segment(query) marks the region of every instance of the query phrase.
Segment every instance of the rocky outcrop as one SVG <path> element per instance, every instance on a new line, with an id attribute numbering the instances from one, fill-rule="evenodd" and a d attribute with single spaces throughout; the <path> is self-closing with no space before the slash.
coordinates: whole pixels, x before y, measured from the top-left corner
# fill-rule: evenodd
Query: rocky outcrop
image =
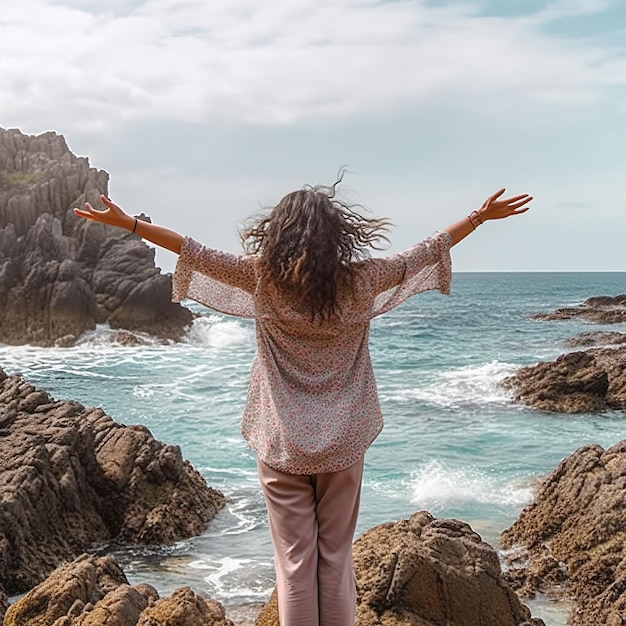
<path id="1" fill-rule="evenodd" d="M 100 409 L 87 408 L 76 402 L 56 401 L 45 392 L 37 389 L 19 376 L 8 376 L 0 369 L 0 580 L 6 592 L 12 594 L 24 591 L 39 583 L 63 561 L 74 559 L 87 549 L 103 542 L 119 541 L 143 544 L 169 544 L 201 533 L 208 522 L 225 503 L 224 495 L 206 485 L 200 475 L 182 458 L 180 448 L 157 442 L 145 427 L 118 425 Z"/>
<path id="2" fill-rule="evenodd" d="M 107 194 L 108 173 L 90 167 L 87 159 L 73 155 L 63 137 L 51 132 L 29 137 L 16 130 L 0 129 L 0 343 L 50 346 L 59 341 L 65 345 L 97 324 L 107 322 L 114 328 L 144 331 L 161 338 L 178 340 L 192 320 L 190 311 L 171 301 L 171 277 L 160 273 L 154 262 L 154 251 L 133 234 L 75 217 L 72 209 L 89 201 L 98 206 L 100 194 Z"/>
<path id="3" fill-rule="evenodd" d="M 626 333 L 624 333 L 613 331 L 590 331 L 578 335 L 565 340 L 565 345 L 569 347 L 587 347 L 617 345 L 626 344 Z"/>
<path id="4" fill-rule="evenodd" d="M 584 352 L 575 352 L 562 355 L 552 362 L 542 362 L 536 365 L 522 368 L 502 382 L 503 386 L 513 388 L 515 400 L 531 407 L 546 411 L 572 413 L 602 410 L 606 408 L 606 396 L 609 386 L 608 375 L 597 363 L 593 356 Z"/>
<path id="5" fill-rule="evenodd" d="M 356 540 L 353 547 L 353 556 L 358 598 L 355 626 L 403 625 L 428 626 L 464 626 L 478 623 L 482 626 L 541 626 L 545 623 L 537 618 L 531 618 L 529 610 L 523 605 L 503 578 L 498 557 L 494 549 L 483 541 L 467 524 L 456 520 L 435 519 L 425 511 L 414 514 L 410 519 L 381 525 L 369 530 Z M 259 616 L 256 626 L 279 626 L 275 595 Z"/>
<path id="6" fill-rule="evenodd" d="M 552 312 L 544 313 L 539 313 L 533 316 L 534 319 L 551 320 L 564 320 L 576 318 L 580 318 L 593 323 L 606 324 L 619 323 L 626 322 L 626 294 L 615 296 L 601 296 L 591 297 L 578 306 L 559 308 Z"/>
<path id="7" fill-rule="evenodd" d="M 565 413 L 592 412 L 608 409 L 626 409 L 626 346 L 620 341 L 618 336 L 612 336 L 614 347 L 593 348 L 583 351 L 564 354 L 551 362 L 541 362 L 535 365 L 521 368 L 514 375 L 503 380 L 502 385 L 513 389 L 515 400 L 527 405 L 541 410 Z M 585 337 L 583 341 L 590 341 L 592 337 Z M 608 343 L 606 336 L 603 343 Z"/>
<path id="8" fill-rule="evenodd" d="M 187 587 L 176 590 L 171 597 L 161 599 L 154 588 L 145 584 L 131 586 L 116 561 L 111 557 L 98 557 L 83 555 L 73 562 L 54 571 L 48 579 L 36 587 L 10 607 L 5 617 L 4 626 L 128 626 L 233 626 L 233 622 L 226 618 L 224 609 L 220 603 L 202 598 Z"/>
<path id="9" fill-rule="evenodd" d="M 556 360 L 521 368 L 512 376 L 502 380 L 503 386 L 512 389 L 516 401 L 540 410 L 564 413 L 594 412 L 609 409 L 626 409 L 626 333 L 593 330 L 566 340 L 566 346 L 576 348 L 583 347 L 588 349 L 560 355 Z M 626 295 L 593 297 L 586 300 L 579 306 L 558 309 L 552 313 L 536 314 L 535 319 L 558 320 L 580 317 L 589 321 L 606 324 L 626 321 Z"/>
<path id="10" fill-rule="evenodd" d="M 571 597 L 576 603 L 576 609 L 570 618 L 571 624 L 578 626 L 603 625 L 616 626 L 626 623 L 626 440 L 605 450 L 598 445 L 585 446 L 564 460 L 544 481 L 533 503 L 524 510 L 516 522 L 502 534 L 502 544 L 513 551 L 508 558 L 511 567 L 507 572 L 507 578 L 520 593 L 530 595 L 538 591 L 554 595 Z"/>

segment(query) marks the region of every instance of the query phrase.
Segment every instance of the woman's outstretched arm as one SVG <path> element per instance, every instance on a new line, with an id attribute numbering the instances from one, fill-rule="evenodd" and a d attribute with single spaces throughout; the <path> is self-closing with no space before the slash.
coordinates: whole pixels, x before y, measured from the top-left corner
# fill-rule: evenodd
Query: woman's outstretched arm
<path id="1" fill-rule="evenodd" d="M 452 238 L 451 245 L 454 246 L 477 228 L 481 224 L 488 220 L 502 219 L 514 215 L 519 215 L 527 211 L 530 207 L 526 206 L 533 198 L 527 194 L 518 195 L 507 198 L 499 199 L 505 191 L 504 187 L 490 196 L 485 200 L 479 209 L 474 211 L 467 217 L 447 227 L 445 230 Z"/>
<path id="2" fill-rule="evenodd" d="M 180 255 L 183 236 L 173 230 L 140 220 L 128 214 L 123 209 L 101 194 L 100 199 L 107 208 L 102 210 L 96 209 L 87 201 L 84 209 L 74 209 L 74 213 L 78 216 L 108 225 L 124 228 L 157 245 Z"/>

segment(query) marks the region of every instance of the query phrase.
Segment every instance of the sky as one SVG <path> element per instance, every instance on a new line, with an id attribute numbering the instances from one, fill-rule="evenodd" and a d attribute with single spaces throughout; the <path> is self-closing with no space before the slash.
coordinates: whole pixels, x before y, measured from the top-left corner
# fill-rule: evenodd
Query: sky
<path id="1" fill-rule="evenodd" d="M 131 213 L 146 212 L 154 221 L 220 249 L 240 251 L 237 230 L 245 218 L 307 184 L 330 184 L 343 165 L 350 171 L 342 183 L 343 197 L 393 221 L 391 252 L 401 250 L 468 214 L 499 188 L 533 195 L 532 210 L 521 216 L 485 224 L 453 250 L 454 271 L 626 271 L 626 151 L 626 2 L 620 0 L 22 0 L 3 3 L 0 19 L 0 126 L 34 134 L 52 130 L 64 136 L 71 150 L 110 174 L 109 196 Z M 164 271 L 172 271 L 176 256 L 159 252 L 157 259 Z"/>

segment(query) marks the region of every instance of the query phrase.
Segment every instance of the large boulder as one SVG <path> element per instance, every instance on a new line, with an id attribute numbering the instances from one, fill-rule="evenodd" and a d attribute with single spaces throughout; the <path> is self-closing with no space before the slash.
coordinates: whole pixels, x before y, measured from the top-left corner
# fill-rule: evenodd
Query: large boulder
<path id="1" fill-rule="evenodd" d="M 223 606 L 216 601 L 204 599 L 187 587 L 176 590 L 171 597 L 160 599 L 157 591 L 149 585 L 142 584 L 131 586 L 116 561 L 111 557 L 99 557 L 83 555 L 71 563 L 60 567 L 43 582 L 11 606 L 6 614 L 3 626 L 233 626 L 232 622 L 226 618 Z"/>
<path id="2" fill-rule="evenodd" d="M 535 365 L 521 368 L 512 376 L 505 379 L 502 384 L 513 390 L 515 400 L 527 405 L 541 410 L 564 413 L 577 413 L 626 408 L 626 347 L 619 334 L 593 336 L 589 335 L 581 336 L 580 341 L 586 343 L 595 341 L 612 344 L 612 347 L 597 347 L 561 355 L 551 362 L 541 362 Z"/>
<path id="3" fill-rule="evenodd" d="M 589 445 L 581 448 L 561 462 L 557 468 L 544 480 L 533 503 L 524 509 L 516 522 L 502 534 L 502 545 L 511 551 L 507 578 L 520 594 L 530 596 L 538 591 L 558 597 L 567 596 L 575 601 L 577 607 L 570 617 L 571 624 L 578 626 L 600 625 L 620 626 L 626 622 L 626 440 L 605 450 L 600 445 Z"/>
<path id="4" fill-rule="evenodd" d="M 29 137 L 18 130 L 0 129 L 0 344 L 68 345 L 85 331 L 94 329 L 96 324 L 107 322 L 114 328 L 145 331 L 165 340 L 179 340 L 192 319 L 191 311 L 171 301 L 171 276 L 161 274 L 154 262 L 154 250 L 130 233 L 75 217 L 72 209 L 89 201 L 98 206 L 100 194 L 107 194 L 108 173 L 90 167 L 87 159 L 76 157 L 69 149 L 63 137 L 52 132 Z"/>
<path id="5" fill-rule="evenodd" d="M 357 595 L 357 610 L 355 626 L 467 626 L 471 625 L 492 626 L 543 626 L 544 622 L 537 618 L 531 618 L 530 613 L 503 578 L 498 557 L 494 549 L 482 540 L 467 524 L 457 520 L 436 519 L 423 510 L 409 519 L 380 525 L 369 530 L 356 540 L 353 547 L 353 556 Z M 257 626 L 279 626 L 276 598 L 275 594 L 257 619 Z"/>
<path id="6" fill-rule="evenodd" d="M 608 375 L 600 366 L 592 355 L 585 352 L 574 352 L 559 356 L 555 361 L 538 363 L 537 365 L 520 368 L 514 375 L 505 379 L 502 384 L 513 389 L 515 400 L 537 409 L 556 412 L 573 413 L 602 410 L 606 408 L 606 396 L 609 385 Z"/>
<path id="7" fill-rule="evenodd" d="M 225 502 L 223 494 L 207 485 L 204 480 L 182 456 L 178 446 L 165 445 L 154 439 L 146 427 L 118 425 L 100 409 L 87 408 L 76 402 L 56 401 L 45 392 L 37 389 L 19 375 L 8 376 L 0 369 L 0 585 L 9 594 L 19 593 L 41 582 L 62 561 L 73 559 L 94 545 L 114 541 L 144 544 L 171 544 L 179 540 L 200 534 Z"/>
<path id="8" fill-rule="evenodd" d="M 188 587 L 177 589 L 169 598 L 160 599 L 152 606 L 144 610 L 137 621 L 137 626 L 234 626 L 232 621 L 227 618 L 223 607 L 218 601 L 204 599 Z"/>

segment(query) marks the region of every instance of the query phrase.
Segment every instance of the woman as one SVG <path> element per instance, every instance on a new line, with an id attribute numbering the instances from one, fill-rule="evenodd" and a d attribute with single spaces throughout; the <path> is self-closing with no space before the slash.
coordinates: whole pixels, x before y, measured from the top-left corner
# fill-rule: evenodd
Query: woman
<path id="1" fill-rule="evenodd" d="M 270 530 L 274 547 L 280 626 L 353 626 L 356 596 L 350 556 L 358 512 L 364 453 L 384 426 L 368 349 L 370 320 L 421 291 L 435 289 L 449 294 L 451 271 L 449 250 L 484 222 L 525 213 L 532 198 L 526 194 L 503 198 L 504 188 L 493 194 L 470 215 L 402 253 L 379 259 L 368 258 L 367 250 L 386 238 L 387 220 L 365 218 L 338 201 L 333 187 L 309 187 L 286 195 L 272 211 L 241 234 L 246 254 L 240 256 L 211 249 L 168 229 L 133 218 L 102 195 L 105 210 L 95 210 L 88 202 L 84 210 L 74 209 L 77 216 L 126 229 L 180 255 L 173 279 L 173 301 L 191 298 L 221 312 L 255 319 L 257 346 L 241 428 L 244 437 L 256 452 L 259 476 L 268 509 Z"/>

